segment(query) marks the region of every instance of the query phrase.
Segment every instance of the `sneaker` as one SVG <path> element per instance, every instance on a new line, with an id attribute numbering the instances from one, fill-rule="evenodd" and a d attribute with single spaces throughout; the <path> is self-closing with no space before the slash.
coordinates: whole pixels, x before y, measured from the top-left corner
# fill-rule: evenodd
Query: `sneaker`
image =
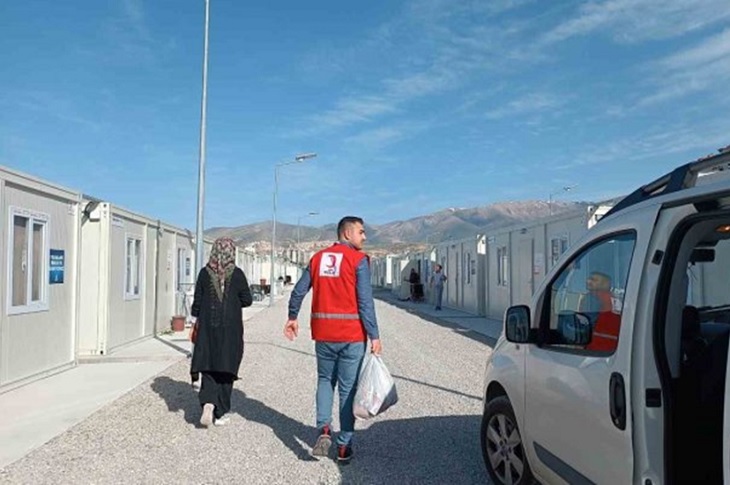
<path id="1" fill-rule="evenodd" d="M 342 464 L 347 463 L 352 459 L 353 453 L 351 446 L 347 445 L 338 445 L 337 459 L 338 463 Z"/>
<path id="2" fill-rule="evenodd" d="M 224 426 L 230 423 L 230 417 L 225 415 L 220 418 L 215 419 L 214 423 L 212 423 L 216 426 Z"/>
<path id="3" fill-rule="evenodd" d="M 200 424 L 205 427 L 212 426 L 214 417 L 213 415 L 215 406 L 210 403 L 206 403 L 203 407 L 203 412 L 200 419 Z"/>
<path id="4" fill-rule="evenodd" d="M 321 430 L 320 434 L 312 450 L 312 456 L 327 456 L 332 442 L 330 427 L 326 424 Z"/>

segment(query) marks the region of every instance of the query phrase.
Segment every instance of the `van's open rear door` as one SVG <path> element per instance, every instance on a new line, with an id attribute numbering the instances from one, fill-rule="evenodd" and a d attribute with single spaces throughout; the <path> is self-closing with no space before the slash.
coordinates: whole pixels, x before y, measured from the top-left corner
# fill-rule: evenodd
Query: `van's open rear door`
<path id="1" fill-rule="evenodd" d="M 727 372 L 725 375 L 725 413 L 722 420 L 723 426 L 722 453 L 722 468 L 723 482 L 726 485 L 730 485 L 730 356 L 728 356 L 727 363 Z"/>

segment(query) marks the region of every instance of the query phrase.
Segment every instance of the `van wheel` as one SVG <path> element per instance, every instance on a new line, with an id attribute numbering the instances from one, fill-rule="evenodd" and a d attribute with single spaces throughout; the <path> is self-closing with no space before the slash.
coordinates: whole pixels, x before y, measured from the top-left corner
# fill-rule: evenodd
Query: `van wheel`
<path id="1" fill-rule="evenodd" d="M 493 482 L 505 485 L 518 485 L 529 484 L 533 482 L 533 476 L 525 455 L 522 439 L 516 424 L 515 415 L 508 398 L 503 395 L 488 402 L 485 408 L 481 428 L 481 442 L 483 458 L 488 472 Z"/>

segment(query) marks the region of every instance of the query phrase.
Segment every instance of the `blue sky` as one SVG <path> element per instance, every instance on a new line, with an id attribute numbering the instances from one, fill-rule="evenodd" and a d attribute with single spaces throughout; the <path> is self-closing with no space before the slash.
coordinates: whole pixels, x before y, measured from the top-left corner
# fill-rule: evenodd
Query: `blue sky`
<path id="1" fill-rule="evenodd" d="M 279 220 L 292 223 L 311 210 L 321 213 L 310 224 L 331 223 L 346 214 L 356 214 L 375 224 L 416 216 L 449 207 L 468 207 L 509 200 L 543 199 L 564 185 L 578 185 L 562 199 L 594 200 L 623 194 L 680 164 L 730 144 L 730 3 L 726 0 L 615 0 L 593 1 L 485 0 L 373 0 L 366 2 L 272 0 L 268 2 L 211 0 L 208 110 L 206 227 L 251 223 L 272 218 L 273 165 L 302 152 L 318 152 L 318 158 L 280 171 Z M 174 224 L 195 228 L 204 12 L 204 0 L 77 0 L 70 2 L 31 0 L 0 2 L 0 163 Z"/>

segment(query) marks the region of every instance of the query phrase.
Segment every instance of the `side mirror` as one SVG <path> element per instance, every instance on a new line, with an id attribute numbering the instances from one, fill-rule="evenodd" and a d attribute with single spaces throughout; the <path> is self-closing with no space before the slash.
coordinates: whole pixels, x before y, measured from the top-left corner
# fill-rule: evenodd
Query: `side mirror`
<path id="1" fill-rule="evenodd" d="M 558 315 L 558 326 L 560 338 L 558 343 L 563 345 L 578 346 L 586 346 L 592 341 L 592 325 L 589 317 L 582 313 L 567 312 Z"/>
<path id="2" fill-rule="evenodd" d="M 505 314 L 505 336 L 508 341 L 514 343 L 532 343 L 532 336 L 530 320 L 530 308 L 524 305 L 509 307 Z"/>

